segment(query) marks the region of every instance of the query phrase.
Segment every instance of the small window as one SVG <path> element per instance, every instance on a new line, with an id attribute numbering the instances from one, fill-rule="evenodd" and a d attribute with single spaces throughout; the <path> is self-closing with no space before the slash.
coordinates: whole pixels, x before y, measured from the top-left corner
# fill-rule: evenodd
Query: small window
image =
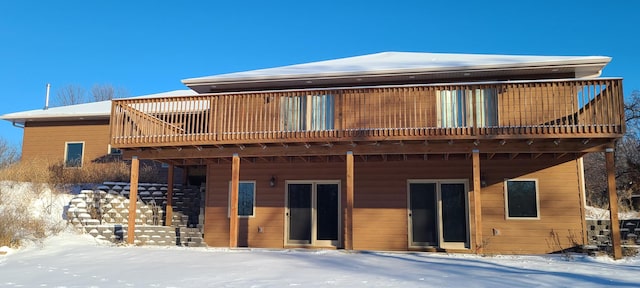
<path id="1" fill-rule="evenodd" d="M 254 216 L 255 196 L 255 181 L 239 181 L 238 198 L 238 217 L 250 217 Z M 231 188 L 231 184 L 230 182 L 229 195 L 229 206 L 228 213 L 230 217 Z"/>
<path id="2" fill-rule="evenodd" d="M 108 145 L 108 154 L 111 155 L 122 155 L 122 151 L 120 149 L 112 147 L 111 145 Z"/>
<path id="3" fill-rule="evenodd" d="M 82 167 L 84 142 L 67 142 L 65 148 L 65 167 L 70 168 L 78 168 Z"/>
<path id="4" fill-rule="evenodd" d="M 505 183 L 505 202 L 507 219 L 539 219 L 539 211 L 537 183 L 537 180 L 507 180 Z"/>

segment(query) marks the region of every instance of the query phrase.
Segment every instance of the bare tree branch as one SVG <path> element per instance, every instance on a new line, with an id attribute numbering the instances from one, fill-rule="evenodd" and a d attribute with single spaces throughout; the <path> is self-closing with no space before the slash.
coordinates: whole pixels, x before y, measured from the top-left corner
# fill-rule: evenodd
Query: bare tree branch
<path id="1" fill-rule="evenodd" d="M 57 106 L 63 106 L 79 104 L 86 102 L 85 91 L 81 86 L 73 85 L 67 85 L 57 90 L 56 95 L 56 102 Z"/>
<path id="2" fill-rule="evenodd" d="M 93 101 L 104 101 L 119 98 L 128 97 L 128 92 L 123 88 L 119 87 L 115 87 L 109 84 L 95 84 L 91 89 L 91 94 Z"/>

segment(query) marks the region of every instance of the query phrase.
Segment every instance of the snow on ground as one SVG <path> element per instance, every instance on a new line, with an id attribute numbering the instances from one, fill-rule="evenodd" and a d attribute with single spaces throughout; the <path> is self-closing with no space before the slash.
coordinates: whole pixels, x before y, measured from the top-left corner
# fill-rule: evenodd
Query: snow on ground
<path id="1" fill-rule="evenodd" d="M 616 261 L 606 257 L 595 258 L 583 255 L 499 256 L 486 257 L 474 255 L 427 253 L 349 252 L 330 250 L 227 249 L 218 248 L 151 247 L 117 246 L 67 229 L 58 235 L 48 237 L 42 241 L 28 241 L 19 250 L 0 246 L 0 287 L 494 287 L 636 287 L 640 287 L 640 256 Z M 58 223 L 58 215 L 63 215 L 61 205 L 43 206 L 50 208 L 51 222 Z M 40 207 L 53 201 L 41 197 L 35 205 Z M 52 202 L 65 200 L 64 195 Z"/>
<path id="2" fill-rule="evenodd" d="M 0 257 L 0 287 L 285 287 L 289 286 L 314 287 L 547 287 L 640 287 L 640 258 L 629 258 L 618 261 L 575 254 L 571 259 L 561 255 L 525 256 L 501 256 L 485 257 L 474 255 L 452 255 L 432 253 L 397 253 L 371 252 L 349 253 L 340 251 L 314 250 L 224 249 L 209 248 L 151 247 L 116 246 L 98 242 L 89 236 L 67 232 L 47 239 L 42 244 L 27 246 Z"/>
<path id="3" fill-rule="evenodd" d="M 590 206 L 586 206 L 586 220 L 609 220 L 609 210 Z M 618 216 L 620 220 L 636 219 L 640 219 L 640 212 L 636 211 L 630 211 L 626 212 L 618 212 Z"/>

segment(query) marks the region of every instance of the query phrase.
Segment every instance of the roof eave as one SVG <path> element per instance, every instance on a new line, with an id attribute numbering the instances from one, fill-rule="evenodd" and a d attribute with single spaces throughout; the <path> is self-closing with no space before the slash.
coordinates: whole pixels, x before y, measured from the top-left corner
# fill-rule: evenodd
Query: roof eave
<path id="1" fill-rule="evenodd" d="M 296 80 L 317 80 L 322 79 L 327 80 L 340 78 L 363 77 L 377 77 L 419 74 L 432 74 L 474 72 L 481 72 L 507 70 L 534 69 L 573 68 L 583 68 L 592 67 L 593 74 L 597 74 L 611 61 L 611 57 L 593 57 L 586 59 L 577 59 L 562 61 L 530 63 L 514 63 L 506 65 L 486 65 L 459 67 L 446 67 L 411 69 L 404 69 L 377 71 L 367 71 L 327 73 L 292 74 L 284 75 L 253 76 L 235 77 L 221 77 L 218 79 L 211 79 L 208 77 L 184 79 L 182 83 L 188 87 L 197 86 L 232 84 L 256 82 L 274 82 Z"/>

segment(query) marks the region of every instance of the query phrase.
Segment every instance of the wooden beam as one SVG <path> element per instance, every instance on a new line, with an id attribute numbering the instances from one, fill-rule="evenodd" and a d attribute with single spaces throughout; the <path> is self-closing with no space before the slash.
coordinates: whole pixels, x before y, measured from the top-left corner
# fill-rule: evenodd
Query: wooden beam
<path id="1" fill-rule="evenodd" d="M 204 148 L 200 151 L 193 147 L 186 147 L 181 151 L 174 149 L 164 149 L 160 151 L 154 149 L 132 150 L 123 150 L 123 156 L 126 160 L 134 154 L 143 159 L 160 160 L 164 159 L 215 158 L 229 158 L 230 153 L 238 153 L 240 157 L 296 156 L 343 155 L 349 150 L 358 155 L 377 155 L 386 154 L 390 155 L 409 154 L 425 154 L 466 153 L 473 149 L 478 149 L 486 153 L 572 153 L 601 152 L 612 139 L 592 139 L 589 145 L 585 145 L 578 139 L 571 141 L 564 139 L 562 145 L 557 146 L 551 141 L 537 141 L 530 146 L 523 141 L 517 142 L 512 142 L 508 145 L 501 146 L 498 141 L 483 141 L 477 147 L 471 142 L 456 141 L 456 145 L 448 145 L 448 142 L 440 142 L 430 141 L 428 145 L 424 145 L 423 141 L 417 142 L 404 142 L 404 146 L 394 145 L 358 145 L 354 147 L 348 143 L 337 143 L 332 147 L 320 145 L 314 145 L 309 148 L 282 143 L 282 146 L 274 146 L 264 150 L 260 147 L 248 146 L 243 150 L 233 146 L 229 146 L 222 150 L 214 147 Z"/>
<path id="2" fill-rule="evenodd" d="M 621 244 L 620 229 L 618 215 L 617 193 L 615 177 L 615 167 L 614 148 L 607 148 L 605 152 L 607 177 L 608 186 L 609 206 L 610 217 L 611 233 L 611 238 L 613 249 L 613 253 L 614 259 L 618 260 L 622 258 Z"/>
<path id="3" fill-rule="evenodd" d="M 475 243 L 476 253 L 482 253 L 483 247 L 482 223 L 481 192 L 481 178 L 480 161 L 479 150 L 474 149 L 472 153 L 473 185 L 474 219 Z"/>
<path id="4" fill-rule="evenodd" d="M 354 195 L 354 163 L 353 152 L 349 151 L 346 155 L 346 203 L 345 207 L 346 211 L 345 216 L 345 250 L 353 250 L 353 217 Z"/>
<path id="5" fill-rule="evenodd" d="M 239 229 L 238 224 L 238 207 L 239 179 L 240 159 L 238 154 L 233 154 L 232 159 L 232 177 L 231 182 L 232 188 L 231 188 L 230 211 L 230 215 L 229 248 L 236 248 L 238 243 L 238 233 Z"/>
<path id="6" fill-rule="evenodd" d="M 169 164 L 168 168 L 167 185 L 166 203 L 166 207 L 165 212 L 166 210 L 165 226 L 172 226 L 172 215 L 173 217 L 172 199 L 174 183 L 174 167 L 176 167 L 172 164 Z"/>
<path id="7" fill-rule="evenodd" d="M 139 176 L 139 160 L 137 156 L 133 156 L 131 162 L 131 167 L 130 186 L 128 219 L 127 236 L 127 244 L 134 244 L 135 240 L 135 225 L 137 205 L 138 180 Z"/>

